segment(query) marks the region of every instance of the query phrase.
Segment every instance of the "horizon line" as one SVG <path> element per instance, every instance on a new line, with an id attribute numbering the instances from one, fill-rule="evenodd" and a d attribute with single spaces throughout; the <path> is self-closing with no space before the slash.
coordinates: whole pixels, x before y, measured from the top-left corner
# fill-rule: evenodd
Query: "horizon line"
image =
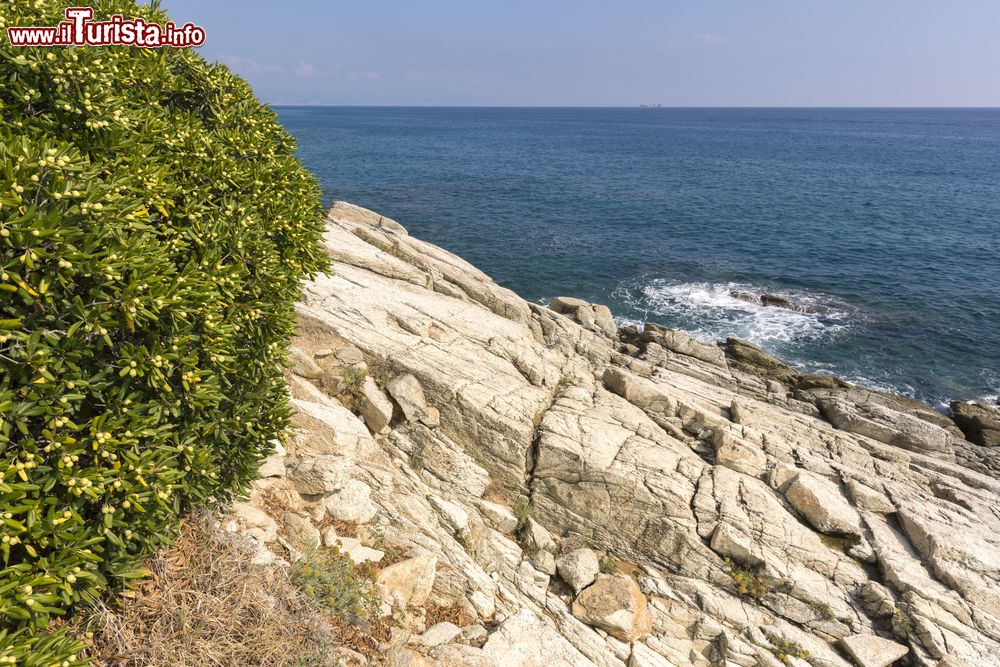
<path id="1" fill-rule="evenodd" d="M 816 105 L 659 105 L 652 104 L 622 105 L 501 105 L 397 104 L 371 104 L 355 103 L 351 104 L 282 102 L 266 102 L 270 107 L 364 108 L 444 108 L 467 109 L 645 109 L 649 110 L 664 109 L 757 109 L 822 110 L 826 109 L 877 110 L 1000 110 L 1000 106 L 924 106 L 916 105 L 894 106 L 856 105 L 834 105 L 830 106 Z"/>

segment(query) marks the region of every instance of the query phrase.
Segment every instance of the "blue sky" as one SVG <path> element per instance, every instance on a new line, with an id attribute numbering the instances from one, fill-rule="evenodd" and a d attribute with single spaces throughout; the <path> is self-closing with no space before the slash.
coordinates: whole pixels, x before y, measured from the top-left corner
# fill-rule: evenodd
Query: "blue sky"
<path id="1" fill-rule="evenodd" d="M 175 22 L 195 21 L 208 30 L 203 55 L 226 63 L 252 83 L 259 97 L 275 104 L 630 106 L 651 102 L 674 106 L 1000 106 L 1000 0 L 617 0 L 291 0 L 281 3 L 246 0 L 162 0 Z"/>

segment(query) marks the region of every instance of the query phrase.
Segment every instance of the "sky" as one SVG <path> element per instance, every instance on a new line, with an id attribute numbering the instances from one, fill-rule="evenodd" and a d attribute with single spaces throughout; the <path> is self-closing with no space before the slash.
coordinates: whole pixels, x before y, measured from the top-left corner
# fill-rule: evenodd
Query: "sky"
<path id="1" fill-rule="evenodd" d="M 657 103 L 670 106 L 1000 106 L 1000 0 L 456 0 L 239 0 L 163 0 L 162 4 L 177 23 L 191 21 L 206 28 L 205 58 L 224 63 L 250 81 L 259 97 L 273 104 L 494 106 L 631 106 Z"/>

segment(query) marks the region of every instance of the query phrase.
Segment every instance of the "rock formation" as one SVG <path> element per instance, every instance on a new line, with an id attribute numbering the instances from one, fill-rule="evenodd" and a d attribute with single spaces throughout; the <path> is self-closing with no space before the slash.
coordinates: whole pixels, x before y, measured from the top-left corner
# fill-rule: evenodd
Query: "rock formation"
<path id="1" fill-rule="evenodd" d="M 292 439 L 264 465 L 250 502 L 236 507 L 228 526 L 257 540 L 259 562 L 292 561 L 306 544 L 334 544 L 376 567 L 383 612 L 401 620 L 381 649 L 391 665 L 598 665 L 605 667 L 672 665 L 862 667 L 1000 665 L 1000 450 L 968 442 L 950 419 L 921 404 L 798 371 L 739 340 L 715 347 L 659 326 L 616 328 L 606 308 L 566 297 L 555 300 L 551 309 L 527 303 L 460 258 L 408 235 L 402 225 L 370 211 L 339 202 L 331 209 L 325 240 L 334 268 L 307 285 L 298 309 L 300 331 L 288 377 L 296 412 Z M 426 627 L 431 608 L 455 610 L 455 618 Z"/>

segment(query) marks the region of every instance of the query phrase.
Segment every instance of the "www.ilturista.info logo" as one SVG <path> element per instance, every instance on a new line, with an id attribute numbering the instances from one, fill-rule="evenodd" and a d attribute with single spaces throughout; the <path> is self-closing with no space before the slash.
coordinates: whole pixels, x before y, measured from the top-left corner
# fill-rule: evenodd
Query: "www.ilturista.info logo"
<path id="1" fill-rule="evenodd" d="M 202 27 L 189 23 L 179 26 L 172 22 L 161 25 L 147 22 L 140 18 L 126 19 L 119 14 L 106 21 L 92 21 L 93 9 L 89 7 L 70 7 L 65 10 L 66 20 L 53 27 L 25 26 L 7 28 L 10 46 L 97 46 L 124 45 L 150 48 L 171 47 L 191 47 L 200 46 L 205 42 L 206 33 Z"/>

